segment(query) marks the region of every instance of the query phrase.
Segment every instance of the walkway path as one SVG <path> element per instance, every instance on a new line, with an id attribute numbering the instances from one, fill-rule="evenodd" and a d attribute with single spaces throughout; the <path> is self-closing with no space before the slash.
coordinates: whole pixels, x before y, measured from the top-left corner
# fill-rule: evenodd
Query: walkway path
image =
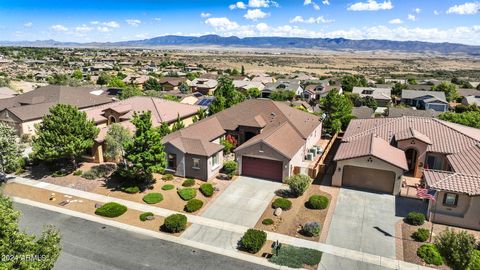
<path id="1" fill-rule="evenodd" d="M 323 252 L 340 257 L 348 258 L 352 260 L 364 262 L 374 265 L 381 266 L 391 269 L 432 269 L 418 265 L 396 260 L 391 258 L 383 257 L 362 252 L 321 243 L 305 240 L 267 231 L 267 239 L 301 247 L 316 249 Z M 120 203 L 132 209 L 144 212 L 152 212 L 157 215 L 167 216 L 178 212 L 170 210 L 148 205 L 88 192 L 29 179 L 18 177 L 14 177 L 8 181 L 44 189 L 54 192 L 66 194 L 82 198 L 105 203 L 108 202 L 115 202 Z M 197 224 L 215 228 L 220 230 L 243 235 L 243 234 L 249 227 L 199 216 L 182 213 L 187 216 L 189 222 L 193 224 Z M 217 252 L 222 249 L 225 252 L 233 252 L 227 249 L 211 246 L 212 252 Z M 184 243 L 198 243 L 193 241 L 185 239 Z M 199 243 L 197 244 L 205 247 L 205 244 Z M 195 247 L 195 244 L 190 245 Z"/>

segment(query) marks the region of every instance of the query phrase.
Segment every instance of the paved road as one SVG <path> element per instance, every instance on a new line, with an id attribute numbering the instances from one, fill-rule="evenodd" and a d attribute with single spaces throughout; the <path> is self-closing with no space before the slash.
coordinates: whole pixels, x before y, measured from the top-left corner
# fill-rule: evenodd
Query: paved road
<path id="1" fill-rule="evenodd" d="M 241 176 L 236 180 L 230 184 L 228 188 L 214 201 L 202 215 L 204 217 L 249 227 L 253 228 L 274 196 L 276 191 L 281 187 L 282 183 Z M 241 234 L 207 226 L 193 224 L 183 233 L 181 237 L 187 239 L 230 250 L 236 250 L 237 244 L 241 237 Z"/>
<path id="2" fill-rule="evenodd" d="M 224 256 L 161 240 L 82 219 L 21 204 L 15 203 L 14 207 L 23 213 L 20 222 L 21 227 L 26 228 L 28 232 L 40 233 L 44 224 L 52 224 L 58 227 L 62 234 L 62 243 L 63 249 L 54 269 L 59 270 L 69 269 L 74 270 L 112 270 L 185 269 L 269 269 L 269 268 Z"/>

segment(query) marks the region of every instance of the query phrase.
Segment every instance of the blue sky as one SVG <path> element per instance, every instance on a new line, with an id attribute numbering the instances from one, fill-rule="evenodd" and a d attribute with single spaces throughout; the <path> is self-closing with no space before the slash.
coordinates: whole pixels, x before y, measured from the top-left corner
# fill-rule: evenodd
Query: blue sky
<path id="1" fill-rule="evenodd" d="M 301 0 L 212 0 L 184 0 L 180 1 L 150 0 L 92 0 L 88 1 L 18 0 L 0 0 L 0 40 L 36 40 L 53 39 L 61 41 L 89 42 L 94 41 L 102 42 L 141 39 L 169 34 L 188 35 L 218 34 L 224 36 L 236 35 L 241 37 L 255 36 L 336 37 L 356 39 L 369 38 L 399 40 L 417 40 L 437 42 L 453 42 L 480 45 L 480 2 L 476 0 L 465 1 L 441 0 Z"/>

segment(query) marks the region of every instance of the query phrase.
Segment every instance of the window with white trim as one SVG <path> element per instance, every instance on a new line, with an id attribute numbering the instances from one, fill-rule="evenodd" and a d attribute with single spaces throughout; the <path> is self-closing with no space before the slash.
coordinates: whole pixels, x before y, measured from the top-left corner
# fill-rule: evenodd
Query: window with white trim
<path id="1" fill-rule="evenodd" d="M 191 166 L 195 169 L 200 169 L 200 159 L 198 158 L 192 158 L 193 166 Z"/>
<path id="2" fill-rule="evenodd" d="M 216 154 L 212 156 L 212 167 L 215 167 L 219 165 L 219 152 L 217 153 Z"/>
<path id="3" fill-rule="evenodd" d="M 443 204 L 446 206 L 451 206 L 449 207 L 457 206 L 458 202 L 458 194 L 452 193 L 446 193 L 444 197 Z"/>

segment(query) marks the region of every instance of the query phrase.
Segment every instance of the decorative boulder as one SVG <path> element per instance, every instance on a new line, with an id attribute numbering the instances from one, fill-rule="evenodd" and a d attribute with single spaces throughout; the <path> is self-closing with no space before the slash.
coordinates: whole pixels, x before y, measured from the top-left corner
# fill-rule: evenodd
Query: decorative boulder
<path id="1" fill-rule="evenodd" d="M 282 214 L 283 210 L 280 208 L 276 208 L 274 212 L 275 217 L 276 216 L 280 216 Z"/>
<path id="2" fill-rule="evenodd" d="M 146 220 L 153 220 L 156 218 L 153 216 L 148 216 L 147 215 Z"/>
<path id="3" fill-rule="evenodd" d="M 96 204 L 95 202 L 95 207 L 96 209 L 101 207 L 104 205 L 101 203 L 97 202 Z"/>

